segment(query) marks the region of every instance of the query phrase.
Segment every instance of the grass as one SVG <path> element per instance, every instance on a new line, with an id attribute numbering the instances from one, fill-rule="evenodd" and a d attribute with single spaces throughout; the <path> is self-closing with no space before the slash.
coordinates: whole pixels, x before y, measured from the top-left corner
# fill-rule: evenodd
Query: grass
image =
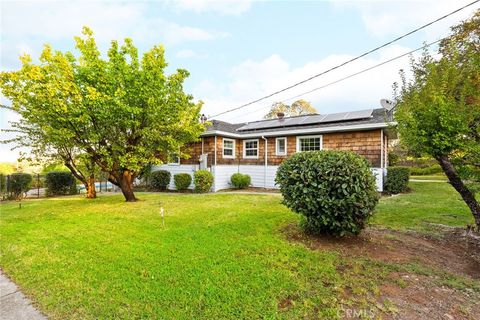
<path id="1" fill-rule="evenodd" d="M 431 224 L 441 224 L 451 226 L 464 226 L 474 223 L 474 219 L 469 210 L 459 195 L 450 184 L 444 183 L 440 183 L 410 182 L 411 192 L 390 197 L 385 197 L 381 199 L 379 204 L 376 209 L 377 213 L 372 220 L 372 223 L 396 229 L 410 229 L 427 231 L 431 229 Z"/>
<path id="2" fill-rule="evenodd" d="M 173 318 L 177 319 L 248 318 L 336 318 L 342 306 L 360 305 L 366 308 L 369 300 L 378 295 L 380 282 L 387 278 L 392 266 L 361 259 L 344 258 L 334 251 L 311 251 L 301 244 L 287 241 L 281 231 L 286 225 L 298 222 L 298 217 L 281 205 L 279 195 L 212 194 L 208 195 L 183 194 L 179 195 L 142 193 L 137 195 L 143 200 L 135 203 L 125 203 L 119 195 L 101 197 L 95 200 L 72 197 L 25 201 L 20 209 L 15 201 L 1 205 L 0 267 L 35 301 L 36 305 L 52 319 L 117 318 Z M 467 209 L 448 184 L 430 183 L 412 183 L 413 193 L 381 200 L 373 223 L 394 228 L 421 228 L 426 221 L 461 226 L 472 222 Z M 165 227 L 159 214 L 159 206 L 166 208 Z M 346 292 L 353 292 L 357 298 L 353 300 Z M 390 309 L 387 302 L 381 308 Z"/>
<path id="3" fill-rule="evenodd" d="M 448 178 L 443 174 L 439 174 L 437 175 L 424 175 L 414 176 L 410 176 L 410 179 L 417 180 L 439 180 L 447 182 L 448 180 Z"/>

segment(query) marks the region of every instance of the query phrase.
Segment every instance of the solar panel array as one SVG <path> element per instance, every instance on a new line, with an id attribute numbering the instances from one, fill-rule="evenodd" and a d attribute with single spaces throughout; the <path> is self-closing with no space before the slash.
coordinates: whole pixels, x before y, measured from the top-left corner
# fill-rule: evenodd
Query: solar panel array
<path id="1" fill-rule="evenodd" d="M 311 124 L 322 123 L 326 123 L 344 121 L 356 120 L 368 118 L 372 117 L 373 109 L 367 109 L 369 110 L 364 110 L 349 112 L 334 113 L 330 114 L 322 115 L 312 115 L 295 117 L 289 118 L 268 120 L 248 123 L 241 127 L 237 129 L 238 131 L 253 130 L 270 128 L 294 126 Z"/>

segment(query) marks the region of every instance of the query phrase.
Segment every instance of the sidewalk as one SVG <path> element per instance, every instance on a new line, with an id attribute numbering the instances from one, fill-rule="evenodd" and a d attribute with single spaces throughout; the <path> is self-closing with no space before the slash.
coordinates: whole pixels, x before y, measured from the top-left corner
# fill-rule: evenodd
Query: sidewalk
<path id="1" fill-rule="evenodd" d="M 30 300 L 23 295 L 15 284 L 0 271 L 0 319 L 5 320 L 44 320 L 48 319 L 32 306 Z"/>

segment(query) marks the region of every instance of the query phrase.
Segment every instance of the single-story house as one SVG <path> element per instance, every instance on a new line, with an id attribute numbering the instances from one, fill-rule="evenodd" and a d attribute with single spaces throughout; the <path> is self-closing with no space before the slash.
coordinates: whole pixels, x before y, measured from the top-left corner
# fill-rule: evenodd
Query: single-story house
<path id="1" fill-rule="evenodd" d="M 179 173 L 186 173 L 193 174 L 196 170 L 203 169 L 210 170 L 214 176 L 214 182 L 213 191 L 230 188 L 230 179 L 233 174 L 238 172 L 250 175 L 253 187 L 276 188 L 275 177 L 277 169 L 283 160 L 297 152 L 326 149 L 345 150 L 353 151 L 367 158 L 371 164 L 372 170 L 376 177 L 378 190 L 383 191 L 383 182 L 387 165 L 387 149 L 392 123 L 392 110 L 380 108 L 357 111 L 328 114 L 314 114 L 292 117 L 284 117 L 280 113 L 277 119 L 265 120 L 243 123 L 229 123 L 222 121 L 212 120 L 199 141 L 190 146 L 191 157 L 187 159 L 178 159 L 176 162 L 154 167 L 153 170 L 168 170 L 173 175 Z M 174 189 L 173 177 L 169 188 Z"/>

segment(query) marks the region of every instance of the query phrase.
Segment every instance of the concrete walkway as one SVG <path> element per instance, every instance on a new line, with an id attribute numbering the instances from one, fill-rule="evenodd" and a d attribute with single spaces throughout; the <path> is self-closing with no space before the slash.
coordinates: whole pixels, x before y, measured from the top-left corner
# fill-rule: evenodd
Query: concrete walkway
<path id="1" fill-rule="evenodd" d="M 32 306 L 30 301 L 24 294 L 20 292 L 18 287 L 0 271 L 0 319 L 5 320 L 44 320 L 48 319 L 44 316 L 36 309 Z"/>

